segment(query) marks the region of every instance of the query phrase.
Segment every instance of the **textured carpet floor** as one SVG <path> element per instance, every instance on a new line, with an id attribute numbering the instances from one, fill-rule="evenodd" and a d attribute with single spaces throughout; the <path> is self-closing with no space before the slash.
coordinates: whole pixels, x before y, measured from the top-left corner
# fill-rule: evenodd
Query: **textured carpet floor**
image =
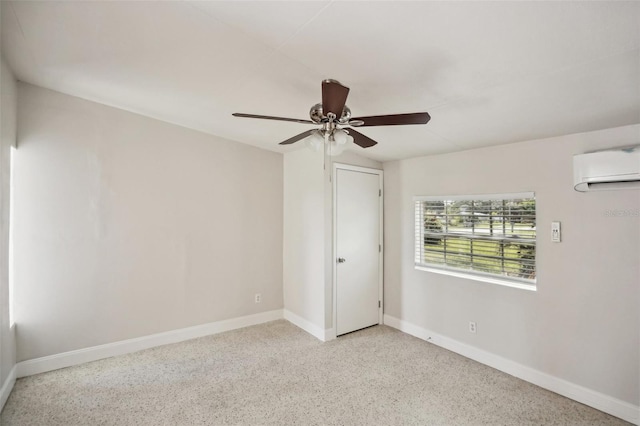
<path id="1" fill-rule="evenodd" d="M 385 326 L 375 326 L 323 344 L 285 320 L 265 324 L 19 379 L 1 415 L 1 425 L 147 425 L 300 424 L 382 425 L 411 424 L 434 425 L 619 425 L 625 422 Z"/>

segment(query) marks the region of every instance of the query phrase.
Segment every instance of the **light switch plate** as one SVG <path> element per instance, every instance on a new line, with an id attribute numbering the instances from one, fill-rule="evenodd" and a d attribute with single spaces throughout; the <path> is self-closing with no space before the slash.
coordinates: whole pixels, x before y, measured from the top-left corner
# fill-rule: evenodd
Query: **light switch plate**
<path id="1" fill-rule="evenodd" d="M 558 221 L 553 221 L 551 225 L 551 241 L 554 242 L 561 242 L 561 231 L 560 222 Z"/>

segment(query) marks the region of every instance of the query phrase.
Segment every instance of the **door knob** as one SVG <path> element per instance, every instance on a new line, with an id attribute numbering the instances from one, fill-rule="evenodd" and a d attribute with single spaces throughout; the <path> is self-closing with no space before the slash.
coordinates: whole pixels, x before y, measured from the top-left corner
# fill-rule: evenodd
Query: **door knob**
<path id="1" fill-rule="evenodd" d="M 346 260 L 343 258 L 338 258 L 337 261 L 339 263 L 344 263 Z"/>

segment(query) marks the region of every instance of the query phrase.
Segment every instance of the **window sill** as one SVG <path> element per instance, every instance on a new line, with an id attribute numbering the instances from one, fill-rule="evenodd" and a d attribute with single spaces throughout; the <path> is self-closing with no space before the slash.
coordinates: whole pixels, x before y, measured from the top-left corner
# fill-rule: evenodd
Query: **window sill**
<path id="1" fill-rule="evenodd" d="M 537 287 L 535 282 L 530 284 L 522 282 L 494 277 L 479 275 L 476 274 L 442 269 L 416 265 L 415 268 L 417 270 L 429 272 L 461 278 L 499 285 L 531 291 L 537 291 Z"/>

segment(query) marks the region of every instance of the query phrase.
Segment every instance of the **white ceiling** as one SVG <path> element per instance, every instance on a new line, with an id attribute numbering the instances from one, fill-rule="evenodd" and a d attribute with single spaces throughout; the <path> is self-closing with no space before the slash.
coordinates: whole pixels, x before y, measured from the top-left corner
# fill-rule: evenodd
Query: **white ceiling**
<path id="1" fill-rule="evenodd" d="M 463 2 L 295 1 L 285 2 L 209 1 L 2 2 L 2 49 L 7 60 L 20 80 L 281 153 L 304 146 L 303 142 L 284 148 L 277 143 L 308 129 L 309 125 L 231 117 L 233 111 L 307 119 L 309 107 L 320 101 L 321 79 L 335 78 L 352 89 L 347 103 L 355 116 L 428 111 L 433 119 L 425 126 L 364 127 L 360 131 L 380 143 L 371 149 L 352 148 L 369 157 L 382 161 L 514 142 L 640 123 L 640 2 Z"/>

